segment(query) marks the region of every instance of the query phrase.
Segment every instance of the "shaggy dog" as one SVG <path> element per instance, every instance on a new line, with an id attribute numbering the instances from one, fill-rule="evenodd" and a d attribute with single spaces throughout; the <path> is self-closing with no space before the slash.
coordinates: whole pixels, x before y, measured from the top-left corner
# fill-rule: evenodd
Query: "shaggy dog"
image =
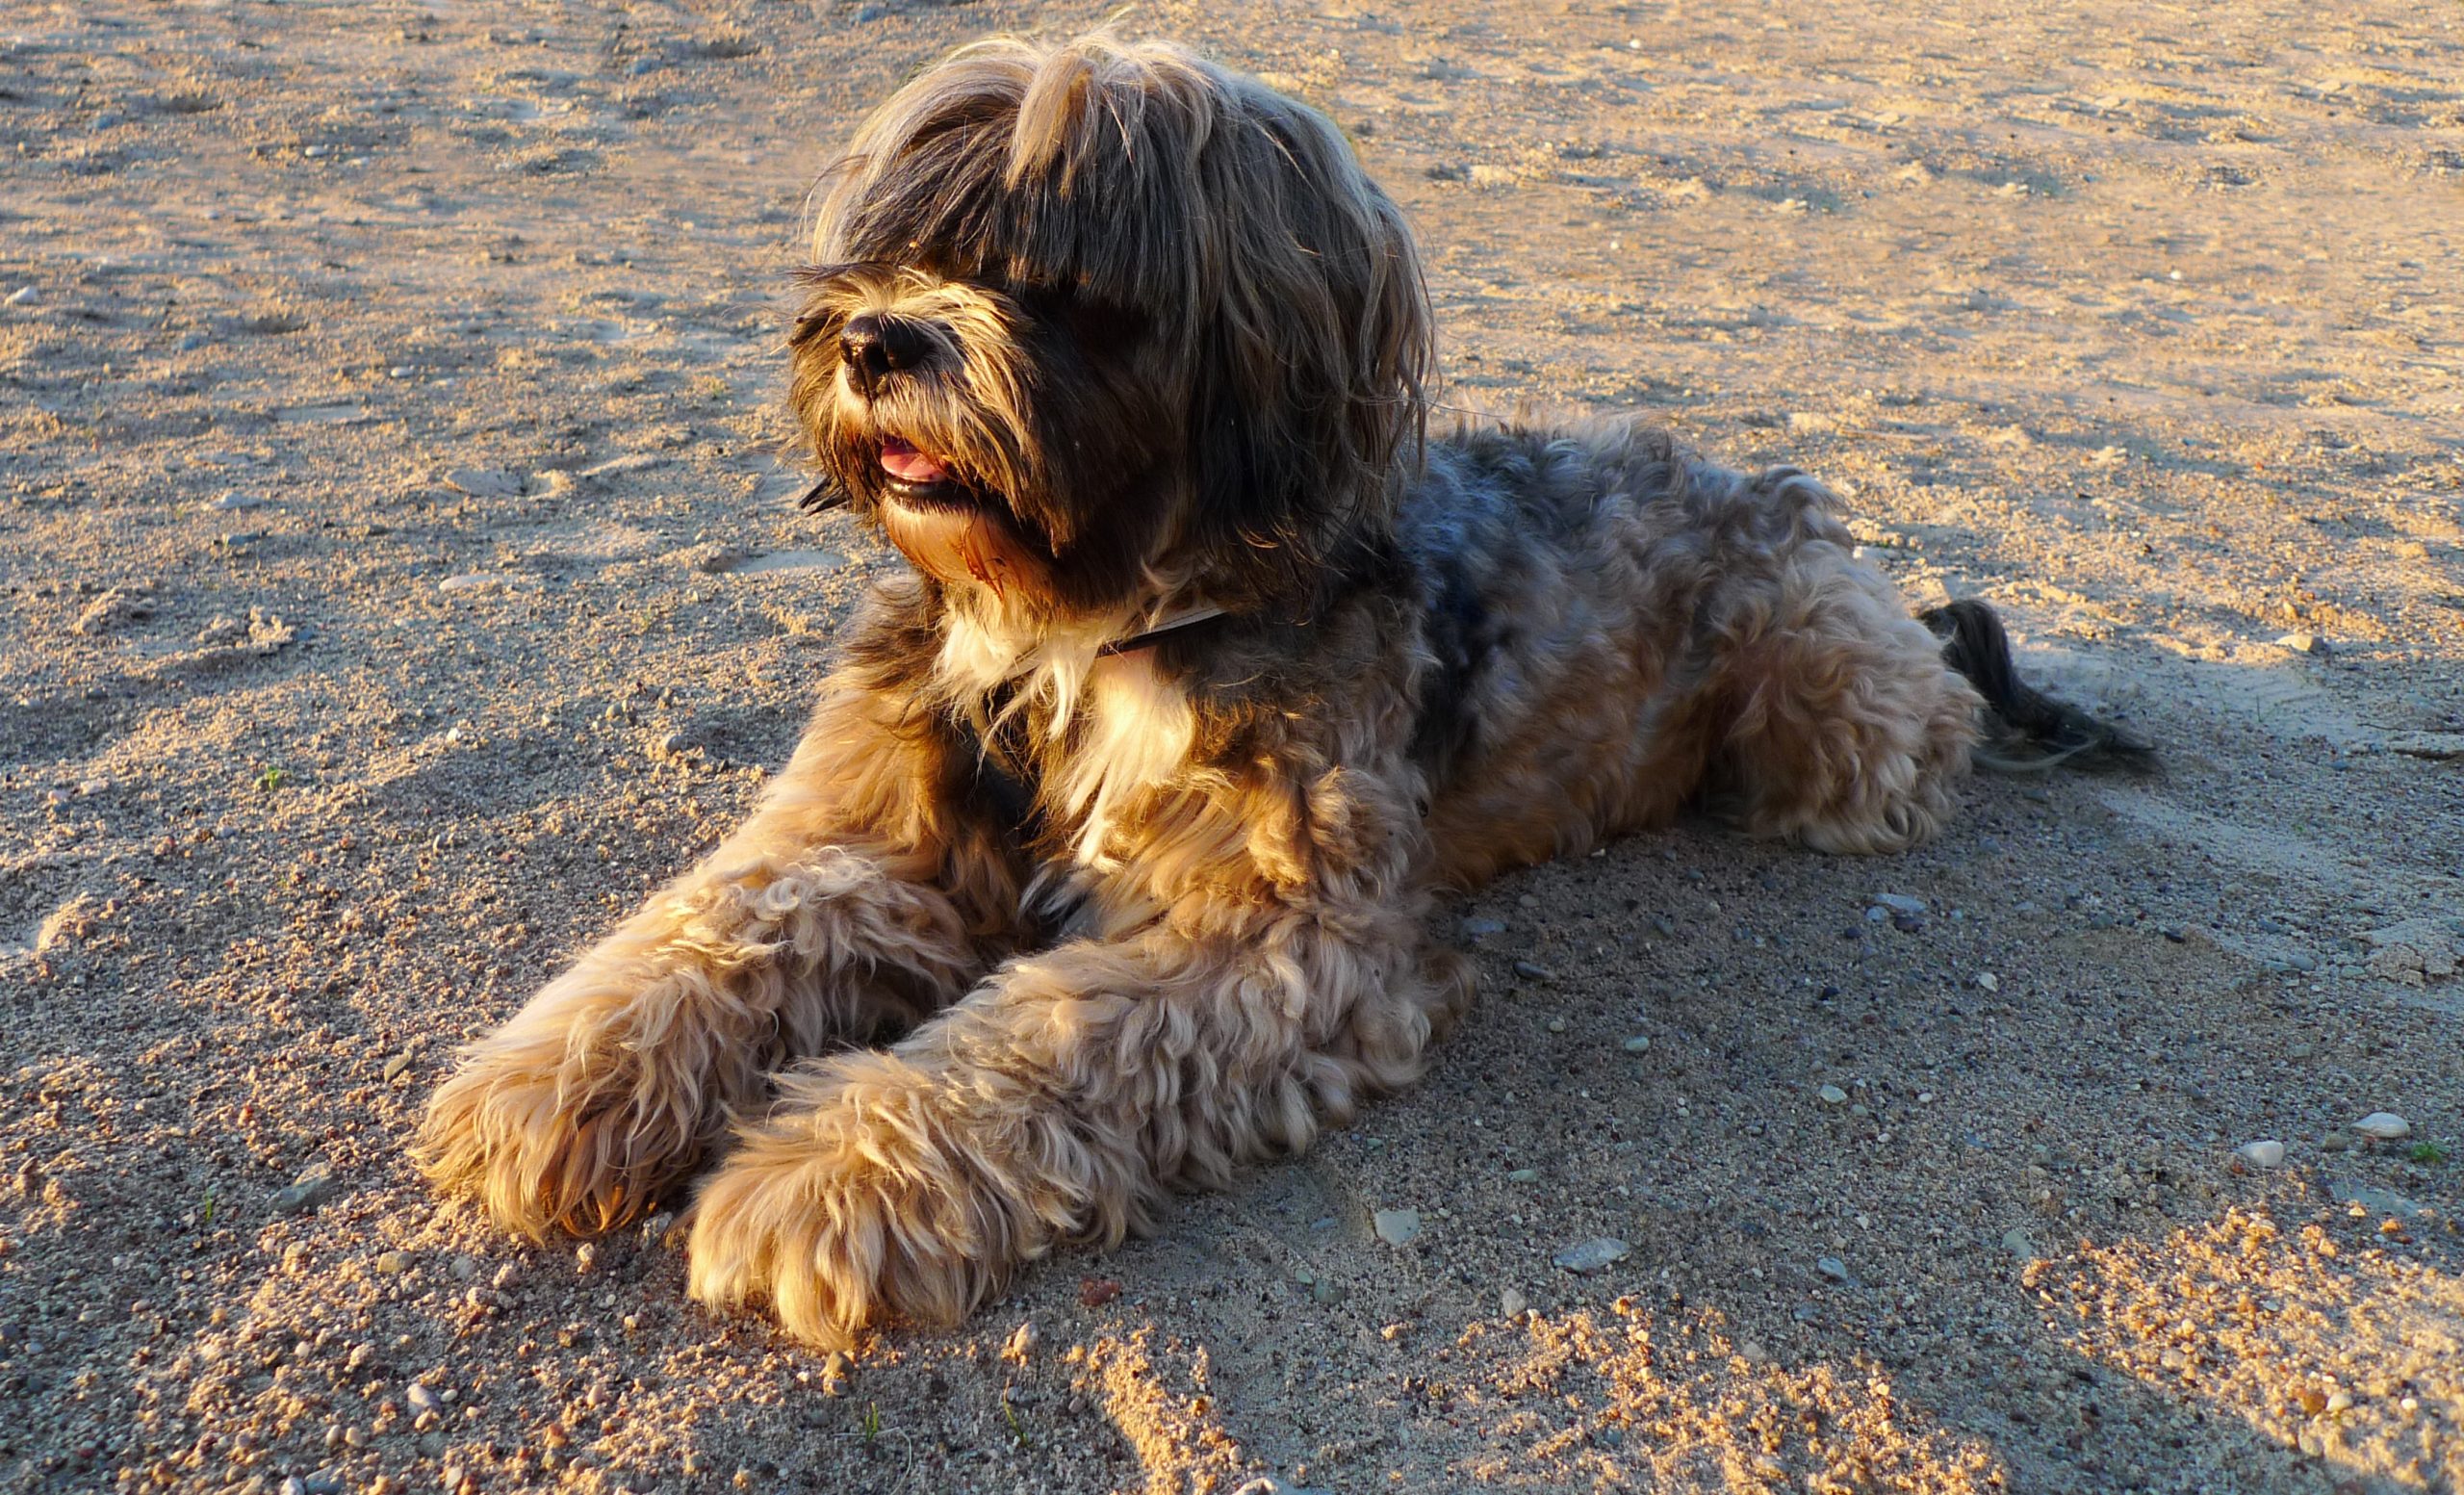
<path id="1" fill-rule="evenodd" d="M 1431 316 L 1403 218 L 1321 114 L 1181 50 L 1093 37 L 1057 47 L 1003 39 L 967 47 L 900 90 L 859 132 L 827 191 L 792 348 L 792 402 L 824 482 L 913 564 L 872 586 L 799 746 L 746 825 L 467 1053 L 426 1115 L 425 1168 L 517 1232 L 604 1231 L 678 1192 L 713 1160 L 690 1211 L 690 1292 L 717 1306 L 763 1301 L 790 1331 L 834 1345 L 886 1315 L 950 1324 L 1063 1242 L 1118 1243 L 1179 1187 L 1217 1186 L 1412 1079 L 1470 992 L 1468 963 L 1426 938 L 1431 894 L 1714 805 L 1748 832 L 1843 854 L 1896 851 L 1934 834 L 1980 746 L 2006 758 L 2132 757 L 2139 745 L 2015 682 L 1992 614 L 1970 603 L 1921 622 L 1853 550 L 1824 489 L 1797 471 L 1729 472 L 1628 421 L 1572 431 L 1493 427 L 1424 437 Z"/>

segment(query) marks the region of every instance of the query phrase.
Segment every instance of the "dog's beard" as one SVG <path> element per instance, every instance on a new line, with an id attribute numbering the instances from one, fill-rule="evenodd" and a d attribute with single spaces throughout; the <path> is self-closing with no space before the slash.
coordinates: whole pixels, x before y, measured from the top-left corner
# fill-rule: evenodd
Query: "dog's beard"
<path id="1" fill-rule="evenodd" d="M 945 583 L 972 583 L 988 588 L 997 602 L 1007 602 L 1014 591 L 1026 595 L 1047 595 L 1053 590 L 1053 558 L 1047 546 L 1024 532 L 1004 499 L 967 484 L 944 460 L 898 436 L 882 437 L 877 464 L 883 476 L 883 492 L 877 513 L 886 538 L 918 569 Z"/>

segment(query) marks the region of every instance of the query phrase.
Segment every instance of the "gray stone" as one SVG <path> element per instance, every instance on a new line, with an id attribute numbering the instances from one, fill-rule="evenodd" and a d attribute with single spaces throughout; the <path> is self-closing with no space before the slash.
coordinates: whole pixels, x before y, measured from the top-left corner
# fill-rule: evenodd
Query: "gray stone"
<path id="1" fill-rule="evenodd" d="M 1400 1247 L 1408 1244 L 1419 1236 L 1423 1228 L 1418 1210 L 1405 1208 L 1378 1210 L 1373 1213 L 1373 1223 L 1375 1233 L 1379 1239 L 1390 1246 Z"/>
<path id="2" fill-rule="evenodd" d="M 1873 896 L 1873 903 L 1885 910 L 1886 914 L 1910 916 L 1921 915 L 1928 912 L 1927 900 L 1910 895 L 1891 893 L 1878 893 Z"/>
<path id="3" fill-rule="evenodd" d="M 508 498 L 520 496 L 523 490 L 522 480 L 519 475 L 501 469 L 457 468 L 447 471 L 443 480 L 450 487 L 469 496 L 484 498 Z"/>
<path id="4" fill-rule="evenodd" d="M 1849 1284 L 1854 1280 L 1847 1267 L 1839 1258 L 1827 1256 L 1817 1258 L 1816 1267 L 1818 1273 L 1826 1278 L 1841 1284 Z"/>
<path id="5" fill-rule="evenodd" d="M 1553 1257 L 1553 1264 L 1565 1270 L 1578 1274 L 1594 1272 L 1626 1258 L 1630 1250 L 1625 1242 L 1613 1238 L 1602 1237 L 1582 1242 L 1563 1249 Z"/>
<path id="6" fill-rule="evenodd" d="M 2405 1118 L 2384 1111 L 2372 1113 L 2351 1124 L 2351 1130 L 2363 1136 L 2381 1141 L 2397 1141 L 2410 1136 L 2411 1129 Z"/>
<path id="7" fill-rule="evenodd" d="M 341 1191 L 341 1184 L 333 1175 L 330 1163 L 320 1159 L 301 1172 L 291 1183 L 276 1191 L 271 1198 L 271 1206 L 277 1214 L 294 1215 L 311 1212 Z"/>
<path id="8" fill-rule="evenodd" d="M 1650 1049 L 1652 1041 L 1647 1035 L 1636 1035 L 1624 1040 L 1621 1046 L 1625 1052 L 1635 1054 L 1645 1053 Z"/>

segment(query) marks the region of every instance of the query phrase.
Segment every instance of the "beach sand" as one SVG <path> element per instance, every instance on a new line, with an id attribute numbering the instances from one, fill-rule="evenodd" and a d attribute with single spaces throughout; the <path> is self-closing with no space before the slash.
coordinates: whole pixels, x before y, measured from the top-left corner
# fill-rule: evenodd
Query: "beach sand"
<path id="1" fill-rule="evenodd" d="M 2165 779 L 1979 779 L 1945 837 L 1906 858 L 1835 860 L 1688 823 L 1449 904 L 1437 935 L 1478 953 L 1484 992 L 1422 1086 L 1115 1252 L 1057 1254 L 958 1331 L 887 1330 L 844 1365 L 688 1303 L 663 1221 L 587 1246 L 514 1242 L 422 1186 L 404 1147 L 449 1058 L 734 822 L 790 746 L 850 600 L 893 559 L 838 518 L 796 513 L 780 351 L 813 180 L 860 115 L 943 49 L 990 29 L 1078 30 L 1107 6 L 79 1 L 0 13 L 0 1489 L 1233 1492 L 1261 1478 L 1322 1491 L 2455 1490 L 2464 1460 L 2464 36 L 2451 8 L 2415 4 L 1642 5 L 1143 6 L 1127 29 L 1184 39 L 1324 107 L 1409 212 L 1426 247 L 1450 406 L 1647 411 L 1733 463 L 1796 462 L 1835 484 L 1868 554 L 1920 603 L 1980 595 L 2006 612 L 2029 672 L 2161 742 Z M 2349 1124 L 2383 1110 L 2412 1135 L 2374 1142 Z M 1418 1234 L 1389 1245 L 1373 1212 L 1409 1210 Z M 1553 1259 L 1604 1238 L 1596 1271 Z"/>

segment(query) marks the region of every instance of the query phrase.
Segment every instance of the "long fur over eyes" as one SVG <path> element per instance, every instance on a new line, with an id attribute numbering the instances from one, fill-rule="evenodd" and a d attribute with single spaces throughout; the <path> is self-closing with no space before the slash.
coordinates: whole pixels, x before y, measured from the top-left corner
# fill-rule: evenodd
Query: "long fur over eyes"
<path id="1" fill-rule="evenodd" d="M 1001 38 L 964 48 L 899 91 L 858 131 L 822 201 L 815 254 L 823 266 L 889 266 L 1013 297 L 1038 295 L 1137 319 L 1134 374 L 1169 419 L 1137 428 L 1186 493 L 1119 495 L 1104 472 L 1038 475 L 1007 493 L 1065 551 L 1097 528 L 1162 542 L 1165 556 L 1204 553 L 1219 601 L 1262 604 L 1303 597 L 1356 526 L 1391 512 L 1397 453 L 1420 439 L 1432 331 L 1415 246 L 1398 208 L 1365 174 L 1341 134 L 1319 113 L 1174 47 L 1091 38 L 1059 48 Z M 1088 434 L 1096 423 L 1040 405 L 1080 399 L 1077 380 L 1055 378 L 1007 389 L 1000 413 L 1017 432 Z M 1131 563 L 1117 538 L 1079 602 L 1116 587 Z M 799 377 L 829 381 L 834 345 L 824 330 L 812 337 Z M 828 328 L 836 276 L 824 270 L 815 309 Z M 1000 363 L 997 340 L 985 343 L 987 367 Z"/>

